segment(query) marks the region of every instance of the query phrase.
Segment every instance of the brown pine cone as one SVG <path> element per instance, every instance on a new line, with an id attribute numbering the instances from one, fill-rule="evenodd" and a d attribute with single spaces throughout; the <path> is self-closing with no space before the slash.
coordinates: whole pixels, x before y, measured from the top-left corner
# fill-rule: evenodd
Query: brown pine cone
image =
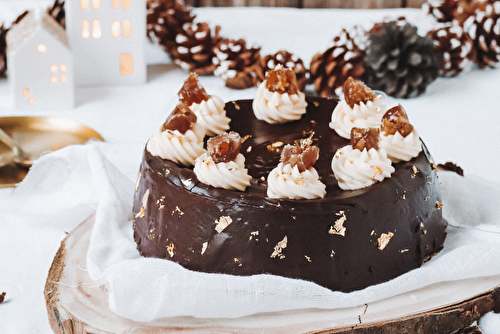
<path id="1" fill-rule="evenodd" d="M 422 10 L 427 13 L 434 16 L 438 22 L 451 22 L 454 18 L 454 13 L 457 7 L 458 0 L 429 0 L 422 5 Z"/>
<path id="2" fill-rule="evenodd" d="M 365 51 L 361 50 L 347 31 L 343 29 L 339 36 L 334 37 L 332 46 L 322 53 L 316 54 L 312 59 L 310 65 L 310 79 L 314 84 L 316 92 L 322 97 L 326 97 L 334 95 L 339 95 L 342 89 L 344 82 L 348 77 L 352 77 L 358 80 L 364 73 L 364 61 Z"/>
<path id="3" fill-rule="evenodd" d="M 46 13 L 53 18 L 64 28 L 66 27 L 65 22 L 65 9 L 64 4 L 65 6 L 65 1 L 55 0 L 54 4 L 46 9 Z"/>
<path id="4" fill-rule="evenodd" d="M 175 43 L 170 52 L 170 54 L 175 63 L 179 65 L 185 70 L 199 74 L 211 74 L 217 66 L 212 63 L 212 58 L 215 56 L 214 51 L 215 46 L 219 43 L 221 39 L 220 34 L 220 26 L 216 26 L 213 33 L 208 23 L 203 22 L 201 23 L 189 23 L 185 24 L 176 36 Z"/>
<path id="5" fill-rule="evenodd" d="M 464 30 L 469 34 L 473 41 L 474 48 L 476 53 L 476 63 L 480 68 L 493 67 L 500 61 L 500 2 L 497 2 L 498 5 L 487 4 L 484 11 L 478 11 L 464 22 L 463 26 Z"/>
<path id="6" fill-rule="evenodd" d="M 3 22 L 0 26 L 0 76 L 4 76 L 6 74 L 7 66 L 7 50 L 6 37 L 8 30 L 9 29 L 4 28 Z"/>
<path id="7" fill-rule="evenodd" d="M 146 23 L 148 37 L 152 41 L 156 41 L 166 52 L 170 53 L 171 49 L 175 46 L 175 37 L 181 29 L 184 24 L 193 22 L 195 18 L 191 13 L 190 9 L 186 7 L 176 0 L 147 0 L 146 6 L 147 10 Z"/>
<path id="8" fill-rule="evenodd" d="M 451 24 L 429 31 L 427 36 L 433 39 L 434 44 L 434 48 L 439 58 L 439 75 L 445 77 L 453 77 L 459 74 L 464 70 L 469 68 L 475 58 L 475 53 L 472 40 L 468 34 L 464 32 L 462 28 L 456 24 Z"/>
<path id="9" fill-rule="evenodd" d="M 252 47 L 248 48 L 245 39 L 240 39 L 236 40 L 232 39 L 222 39 L 213 50 L 215 55 L 212 60 L 213 64 L 217 67 L 214 72 L 216 76 L 220 77 L 225 80 L 226 87 L 237 89 L 245 89 L 254 86 L 256 82 L 256 68 L 259 64 L 260 56 L 260 47 Z"/>
<path id="10" fill-rule="evenodd" d="M 308 80 L 308 72 L 302 60 L 296 56 L 291 53 L 284 50 L 281 50 L 274 54 L 267 55 L 260 60 L 259 64 L 256 69 L 257 81 L 259 84 L 265 80 L 266 74 L 269 70 L 274 70 L 277 65 L 280 64 L 285 68 L 289 68 L 293 70 L 296 76 L 298 86 L 300 91 L 304 91 L 306 85 Z"/>

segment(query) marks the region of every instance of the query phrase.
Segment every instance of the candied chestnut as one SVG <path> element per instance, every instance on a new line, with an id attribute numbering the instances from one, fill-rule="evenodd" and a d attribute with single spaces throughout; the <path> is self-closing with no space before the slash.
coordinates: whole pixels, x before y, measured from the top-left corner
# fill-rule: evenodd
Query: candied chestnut
<path id="1" fill-rule="evenodd" d="M 278 65 L 274 70 L 269 70 L 266 79 L 266 87 L 269 91 L 273 92 L 277 92 L 281 94 L 287 93 L 290 95 L 297 94 L 299 90 L 295 72 L 289 68 L 284 69 L 282 65 Z"/>
<path id="2" fill-rule="evenodd" d="M 196 73 L 190 73 L 189 76 L 182 87 L 178 93 L 179 99 L 180 101 L 185 103 L 187 106 L 191 106 L 194 103 L 201 103 L 202 101 L 206 101 L 211 97 L 206 92 L 204 88 L 199 81 Z"/>
<path id="3" fill-rule="evenodd" d="M 210 138 L 207 143 L 208 154 L 210 155 L 215 163 L 223 162 L 227 162 L 231 161 L 235 159 L 239 153 L 241 148 L 241 138 L 239 134 L 235 132 L 231 131 L 230 133 L 224 133 L 219 135 L 215 137 Z"/>
<path id="4" fill-rule="evenodd" d="M 177 130 L 181 133 L 184 134 L 195 124 L 197 120 L 197 116 L 191 110 L 187 105 L 181 102 L 179 103 L 168 117 L 162 127 L 162 131 L 170 130 L 172 131 Z"/>
<path id="5" fill-rule="evenodd" d="M 412 132 L 414 128 L 409 122 L 407 114 L 400 104 L 392 108 L 387 111 L 382 118 L 382 122 L 381 129 L 386 135 L 393 135 L 398 131 L 404 138 Z"/>
<path id="6" fill-rule="evenodd" d="M 307 170 L 313 166 L 319 157 L 319 148 L 312 145 L 312 138 L 307 138 L 296 142 L 292 145 L 288 144 L 284 146 L 281 154 L 280 161 L 284 164 L 290 164 L 292 167 L 297 166 L 300 172 Z"/>
<path id="7" fill-rule="evenodd" d="M 344 94 L 344 98 L 347 104 L 352 108 L 353 108 L 355 104 L 362 102 L 366 104 L 368 101 L 372 101 L 376 98 L 376 94 L 367 86 L 363 82 L 356 80 L 350 77 L 344 82 L 343 90 Z"/>
<path id="8" fill-rule="evenodd" d="M 378 150 L 379 144 L 380 132 L 380 128 L 364 128 L 352 127 L 350 136 L 351 140 L 351 145 L 353 149 L 357 149 L 361 151 L 366 148 L 366 150 L 370 150 L 372 148 Z"/>

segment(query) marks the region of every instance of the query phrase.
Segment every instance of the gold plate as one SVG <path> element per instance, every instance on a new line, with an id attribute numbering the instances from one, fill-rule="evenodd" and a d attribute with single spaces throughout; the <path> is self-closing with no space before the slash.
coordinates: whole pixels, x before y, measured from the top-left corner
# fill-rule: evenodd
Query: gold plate
<path id="1" fill-rule="evenodd" d="M 20 144 L 22 148 L 27 154 L 35 159 L 45 152 L 58 150 L 69 145 L 86 143 L 88 140 L 93 139 L 104 141 L 100 134 L 88 127 L 82 124 L 72 120 L 54 117 L 0 117 L 0 127 Z M 6 145 L 0 142 L 0 166 L 6 165 L 0 168 L 0 188 L 13 187 L 18 183 L 23 180 L 29 169 L 12 163 L 5 165 L 6 161 L 10 161 L 13 154 L 12 150 Z"/>

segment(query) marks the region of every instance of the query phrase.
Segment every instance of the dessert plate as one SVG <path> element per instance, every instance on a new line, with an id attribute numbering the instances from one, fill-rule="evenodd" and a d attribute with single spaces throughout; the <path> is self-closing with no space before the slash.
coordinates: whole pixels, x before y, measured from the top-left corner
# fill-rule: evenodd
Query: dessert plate
<path id="1" fill-rule="evenodd" d="M 54 117 L 42 117 L 14 116 L 12 117 L 0 117 L 0 127 L 20 144 L 22 148 L 33 161 L 37 159 L 42 153 L 47 152 L 54 151 L 69 145 L 79 144 L 83 144 L 92 139 L 104 141 L 100 134 L 88 127 L 75 121 L 67 119 Z M 20 165 L 13 163 L 14 155 L 13 150 L 4 143 L 0 142 L 0 188 L 13 187 L 18 183 L 24 179 L 29 169 L 29 164 Z"/>

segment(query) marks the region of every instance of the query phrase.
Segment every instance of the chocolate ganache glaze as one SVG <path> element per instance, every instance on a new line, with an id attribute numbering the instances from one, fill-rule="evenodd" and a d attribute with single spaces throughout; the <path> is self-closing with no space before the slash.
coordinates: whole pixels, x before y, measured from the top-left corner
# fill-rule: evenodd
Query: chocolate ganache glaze
<path id="1" fill-rule="evenodd" d="M 253 113 L 251 99 L 226 103 L 227 116 L 231 118 L 230 128 L 245 138 L 241 151 L 246 157 L 245 165 L 252 177 L 251 185 L 244 192 L 215 188 L 199 182 L 192 169 L 152 155 L 145 149 L 134 201 L 134 236 L 138 249 L 143 256 L 162 258 L 174 261 L 191 270 L 235 275 L 272 274 L 312 281 L 329 289 L 348 292 L 386 281 L 420 266 L 443 247 L 447 223 L 442 217 L 440 192 L 436 172 L 425 144 L 419 156 L 407 162 L 396 163 L 392 177 L 362 189 L 347 192 L 340 189 L 331 169 L 331 161 L 337 149 L 349 144 L 349 140 L 340 137 L 327 125 L 338 100 L 310 97 L 308 101 L 307 113 L 298 121 L 281 124 L 270 124 L 256 119 Z M 321 155 L 314 166 L 326 187 L 326 198 L 307 200 L 271 199 L 266 196 L 266 176 L 279 163 L 281 145 L 292 144 L 295 140 L 308 137 L 312 133 Z"/>

